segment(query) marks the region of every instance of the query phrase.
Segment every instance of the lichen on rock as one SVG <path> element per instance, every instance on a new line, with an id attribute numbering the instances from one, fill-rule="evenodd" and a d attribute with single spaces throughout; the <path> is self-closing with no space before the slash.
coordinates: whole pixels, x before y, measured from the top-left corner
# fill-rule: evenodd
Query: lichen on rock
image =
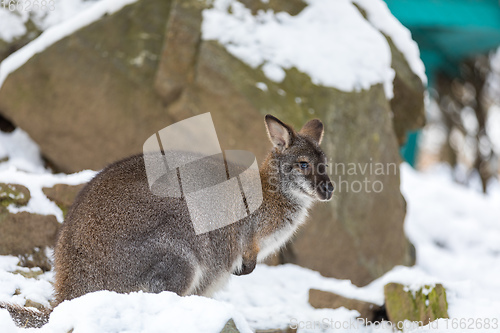
<path id="1" fill-rule="evenodd" d="M 389 320 L 394 324 L 407 320 L 412 322 L 416 322 L 421 326 L 440 318 L 449 318 L 448 313 L 448 305 L 446 297 L 446 291 L 441 283 L 434 286 L 427 285 L 417 290 L 413 290 L 401 284 L 395 283 L 390 283 L 384 286 L 385 304 L 386 310 Z"/>
<path id="2" fill-rule="evenodd" d="M 25 186 L 16 184 L 10 184 L 0 183 L 0 204 L 5 207 L 11 204 L 18 206 L 22 206 L 26 205 L 29 201 L 31 196 L 29 190 Z"/>

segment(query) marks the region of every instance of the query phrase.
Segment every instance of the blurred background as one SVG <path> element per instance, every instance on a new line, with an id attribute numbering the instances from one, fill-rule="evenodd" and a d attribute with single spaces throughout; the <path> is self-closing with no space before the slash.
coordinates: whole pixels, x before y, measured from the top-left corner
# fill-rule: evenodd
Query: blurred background
<path id="1" fill-rule="evenodd" d="M 51 250 L 59 227 L 76 194 L 95 173 L 113 161 L 142 152 L 142 144 L 152 134 L 172 123 L 210 111 L 223 149 L 251 150 L 261 162 L 270 148 L 262 118 L 269 113 L 298 129 L 308 120 L 319 117 L 325 125 L 325 137 L 322 146 L 329 159 L 330 176 L 337 187 L 333 201 L 315 205 L 306 224 L 286 248 L 267 262 L 269 266 L 290 263 L 319 272 L 322 276 L 351 282 L 353 286 L 371 288 L 352 297 L 384 303 L 382 282 L 398 281 L 406 284 L 443 283 L 447 290 L 450 316 L 485 315 L 500 305 L 500 187 L 498 180 L 500 165 L 500 3 L 495 0 L 52 0 L 29 9 L 24 1 L 5 1 L 0 6 L 0 183 L 4 190 L 0 196 L 0 255 L 18 257 L 20 266 L 39 269 L 51 279 Z M 0 291 L 0 300 L 11 301 L 17 288 Z M 48 304 L 50 294 L 37 297 L 37 303 Z M 32 297 L 21 288 L 21 304 Z M 229 294 L 220 298 L 237 304 Z M 267 326 L 257 320 L 253 327 Z"/>

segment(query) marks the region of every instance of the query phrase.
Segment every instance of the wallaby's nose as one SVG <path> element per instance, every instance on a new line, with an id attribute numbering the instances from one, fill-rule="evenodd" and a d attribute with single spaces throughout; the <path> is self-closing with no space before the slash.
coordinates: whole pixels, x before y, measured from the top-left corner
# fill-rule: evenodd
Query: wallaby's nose
<path id="1" fill-rule="evenodd" d="M 326 181 L 321 184 L 321 189 L 325 194 L 327 200 L 330 200 L 332 197 L 334 189 L 334 187 L 331 181 Z"/>

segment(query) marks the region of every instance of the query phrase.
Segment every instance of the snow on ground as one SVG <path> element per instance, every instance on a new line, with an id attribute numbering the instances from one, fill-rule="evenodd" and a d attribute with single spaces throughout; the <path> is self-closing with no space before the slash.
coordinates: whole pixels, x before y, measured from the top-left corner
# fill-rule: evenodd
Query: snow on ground
<path id="1" fill-rule="evenodd" d="M 198 296 L 181 297 L 172 292 L 164 292 L 160 294 L 150 294 L 138 292 L 127 295 L 106 291 L 100 291 L 83 296 L 70 302 L 65 302 L 56 308 L 52 314 L 49 323 L 41 329 L 31 331 L 43 333 L 67 332 L 73 329 L 73 333 L 84 332 L 171 332 L 220 332 L 228 320 L 232 318 L 241 333 L 252 332 L 248 324 L 242 315 L 236 311 L 232 305 L 207 298 Z"/>
<path id="2" fill-rule="evenodd" d="M 374 84 L 383 83 L 387 97 L 392 99 L 394 71 L 391 67 L 391 55 L 389 46 L 384 36 L 367 21 L 363 17 L 350 0 L 307 0 L 308 6 L 297 15 L 292 16 L 285 12 L 261 11 L 255 16 L 241 3 L 235 0 L 215 0 L 212 8 L 203 11 L 202 36 L 203 40 L 217 40 L 232 54 L 254 68 L 261 66 L 267 77 L 276 82 L 281 82 L 286 75 L 284 70 L 293 67 L 309 75 L 315 84 L 332 87 L 345 91 L 368 89 Z M 402 50 L 410 60 L 420 57 L 413 41 L 407 41 L 407 30 L 392 23 L 389 28 L 403 31 L 397 35 L 398 46 L 406 47 L 410 45 L 409 49 Z M 379 15 L 375 15 L 380 11 L 380 6 L 370 6 L 370 11 L 378 23 L 380 17 L 386 18 L 391 15 L 383 12 Z"/>
<path id="3" fill-rule="evenodd" d="M 452 326 L 451 319 L 496 319 L 500 325 L 500 202 L 500 184 L 492 182 L 489 196 L 453 183 L 448 168 L 442 166 L 427 173 L 418 173 L 404 163 L 401 167 L 402 191 L 408 203 L 408 211 L 405 226 L 407 235 L 416 247 L 418 263 L 413 267 L 397 267 L 367 286 L 359 288 L 349 281 L 323 277 L 319 273 L 293 265 L 273 267 L 259 265 L 253 273 L 247 276 L 233 276 L 226 288 L 215 295 L 214 299 L 199 297 L 180 297 L 172 293 L 150 294 L 140 292 L 123 295 L 105 291 L 90 294 L 62 304 L 53 313 L 48 324 L 42 329 L 20 329 L 15 327 L 5 310 L 0 310 L 0 326 L 2 332 L 19 332 L 62 333 L 74 328 L 74 332 L 219 332 L 229 318 L 233 318 L 242 333 L 257 329 L 283 328 L 290 326 L 299 328 L 298 332 L 392 332 L 390 325 L 364 327 L 355 321 L 358 312 L 345 309 L 314 309 L 308 303 L 308 289 L 313 288 L 332 291 L 347 297 L 383 304 L 383 286 L 390 282 L 402 283 L 415 290 L 425 285 L 443 283 L 447 291 L 450 320 L 441 320 L 422 329 L 405 329 L 405 332 L 458 332 Z M 95 173 L 90 171 L 71 175 L 53 175 L 40 164 L 39 155 L 26 153 L 24 162 L 19 164 L 15 158 L 0 163 L 0 182 L 20 183 L 29 187 L 33 195 L 28 207 L 43 213 L 54 213 L 42 199 L 41 187 L 58 182 L 75 184 L 89 179 Z M 11 272 L 30 270 L 17 266 L 18 259 L 11 256 L 0 256 L 0 301 L 24 305 L 27 299 L 46 305 L 52 300 L 54 272 L 42 273 L 37 279 L 29 279 Z M 0 146 L 10 156 L 18 156 L 13 151 L 34 145 L 25 133 L 0 134 Z M 20 170 L 19 166 L 26 166 L 31 163 L 31 172 Z M 483 329 L 483 332 L 499 332 L 500 328 Z"/>
<path id="4" fill-rule="evenodd" d="M 427 174 L 419 174 L 410 169 L 406 164 L 402 166 L 402 191 L 408 203 L 408 215 L 405 223 L 407 235 L 417 248 L 417 267 L 427 273 L 442 281 L 448 289 L 449 312 L 452 317 L 500 317 L 500 187 L 497 183 L 490 186 L 490 194 L 485 196 L 473 189 L 468 189 L 454 183 L 451 178 L 451 169 L 444 167 L 438 168 Z"/>

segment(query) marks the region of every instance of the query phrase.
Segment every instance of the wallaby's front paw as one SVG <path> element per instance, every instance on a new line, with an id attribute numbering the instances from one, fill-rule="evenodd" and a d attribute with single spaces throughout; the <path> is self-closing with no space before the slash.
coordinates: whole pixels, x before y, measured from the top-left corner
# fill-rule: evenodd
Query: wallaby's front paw
<path id="1" fill-rule="evenodd" d="M 233 273 L 235 275 L 241 276 L 242 275 L 246 275 L 252 273 L 256 266 L 256 260 L 251 261 L 243 262 L 241 269 Z"/>

